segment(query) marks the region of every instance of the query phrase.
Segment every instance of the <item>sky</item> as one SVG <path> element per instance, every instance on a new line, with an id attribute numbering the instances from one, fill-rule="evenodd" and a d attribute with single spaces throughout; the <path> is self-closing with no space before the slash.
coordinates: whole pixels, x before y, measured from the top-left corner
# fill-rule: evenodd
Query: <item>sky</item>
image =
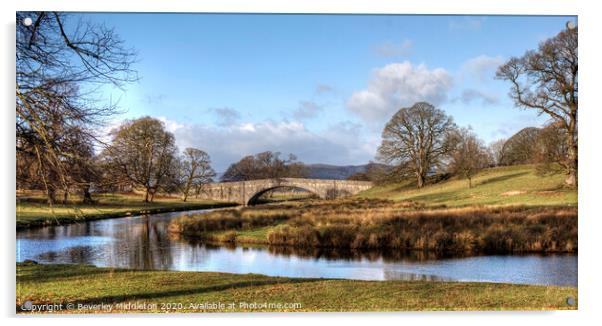
<path id="1" fill-rule="evenodd" d="M 576 16 L 435 16 L 413 15 L 296 15 L 224 14 L 168 14 L 82 13 L 80 18 L 113 27 L 128 47 L 134 47 L 138 53 L 138 61 L 134 66 L 141 79 L 120 89 L 108 85 L 101 89 L 99 98 L 117 103 L 122 111 L 107 128 L 115 127 L 124 120 L 150 115 L 164 121 L 166 128 L 175 135 L 178 148 L 194 147 L 204 150 L 211 156 L 215 170 L 221 172 L 244 156 L 268 150 L 295 154 L 302 162 L 344 165 L 365 164 L 374 159 L 384 125 L 396 111 L 420 101 L 427 101 L 449 114 L 459 126 L 470 127 L 486 144 L 511 135 L 527 126 L 540 126 L 549 120 L 535 112 L 516 108 L 508 95 L 509 83 L 494 79 L 496 68 L 511 57 L 521 55 L 561 31 L 569 20 L 576 22 Z"/>

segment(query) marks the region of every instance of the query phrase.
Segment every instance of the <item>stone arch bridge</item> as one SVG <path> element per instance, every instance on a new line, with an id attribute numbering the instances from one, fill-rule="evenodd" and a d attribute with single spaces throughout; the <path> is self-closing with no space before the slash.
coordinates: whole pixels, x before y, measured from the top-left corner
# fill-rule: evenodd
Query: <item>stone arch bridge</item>
<path id="1" fill-rule="evenodd" d="M 268 191 L 278 188 L 285 187 L 298 188 L 306 190 L 324 199 L 329 198 L 336 198 L 354 195 L 373 186 L 372 182 L 363 181 L 341 180 L 309 179 L 301 178 L 281 178 L 277 179 L 265 179 L 245 181 L 213 183 L 205 185 L 200 198 L 220 201 L 235 202 L 244 205 L 253 204 L 260 196 Z"/>

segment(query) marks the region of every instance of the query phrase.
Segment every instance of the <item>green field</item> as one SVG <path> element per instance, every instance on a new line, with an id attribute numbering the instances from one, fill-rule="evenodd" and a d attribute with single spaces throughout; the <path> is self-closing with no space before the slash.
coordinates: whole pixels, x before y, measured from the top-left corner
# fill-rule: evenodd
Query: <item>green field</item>
<path id="1" fill-rule="evenodd" d="M 138 271 L 104 268 L 82 265 L 22 265 L 17 265 L 17 293 L 16 308 L 18 312 L 27 300 L 36 305 L 43 304 L 83 305 L 112 304 L 112 312 L 167 312 L 304 311 L 390 311 L 413 310 L 532 310 L 577 309 L 577 304 L 570 306 L 567 302 L 568 297 L 577 298 L 577 288 L 564 287 L 518 285 L 487 283 L 410 281 L 365 281 L 322 279 L 306 279 L 273 277 L 251 274 L 239 275 L 235 274 L 204 272 Z M 137 310 L 119 309 L 117 303 L 145 303 L 147 308 Z M 98 306 L 91 310 L 61 310 L 57 313 L 77 313 L 110 312 L 105 308 Z M 234 303 L 233 308 L 203 309 L 200 304 Z M 252 308 L 243 304 L 257 303 L 259 308 Z M 265 302 L 272 305 L 266 308 L 261 307 Z"/>
<path id="2" fill-rule="evenodd" d="M 161 197 L 156 199 L 153 203 L 143 203 L 141 195 L 121 194 L 94 195 L 97 204 L 86 205 L 75 202 L 67 204 L 56 204 L 51 207 L 39 195 L 27 200 L 18 200 L 16 204 L 16 223 L 17 229 L 25 228 L 34 226 L 63 224 L 88 220 L 154 213 L 200 209 L 218 207 L 231 206 L 233 205 L 214 201 L 189 199 L 186 203 L 178 198 Z"/>
<path id="3" fill-rule="evenodd" d="M 453 178 L 447 181 L 425 186 L 421 189 L 417 189 L 413 181 L 406 183 L 377 186 L 362 193 L 358 196 L 366 198 L 391 199 L 397 201 L 413 201 L 432 206 L 444 205 L 448 207 L 453 207 L 473 205 L 519 205 L 542 206 L 577 206 L 577 190 L 564 188 L 563 184 L 565 176 L 561 173 L 541 176 L 537 174 L 534 166 L 528 165 L 516 166 L 491 168 L 481 171 L 473 180 L 473 188 L 469 188 L 467 179 Z"/>

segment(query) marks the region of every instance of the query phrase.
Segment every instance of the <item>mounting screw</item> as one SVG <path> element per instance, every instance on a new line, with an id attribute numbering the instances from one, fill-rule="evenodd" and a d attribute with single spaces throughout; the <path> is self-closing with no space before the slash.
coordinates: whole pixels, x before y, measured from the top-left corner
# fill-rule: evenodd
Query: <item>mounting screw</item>
<path id="1" fill-rule="evenodd" d="M 566 24 L 567 29 L 570 29 L 571 30 L 575 28 L 576 26 L 574 22 L 572 21 L 568 21 Z"/>
<path id="2" fill-rule="evenodd" d="M 568 298 L 567 296 L 566 302 L 567 304 L 572 306 L 575 305 L 576 301 L 574 297 L 570 296 Z"/>
<path id="3" fill-rule="evenodd" d="M 27 301 L 26 300 L 22 306 L 22 309 L 25 310 L 32 310 L 33 306 L 32 302 L 28 300 Z"/>

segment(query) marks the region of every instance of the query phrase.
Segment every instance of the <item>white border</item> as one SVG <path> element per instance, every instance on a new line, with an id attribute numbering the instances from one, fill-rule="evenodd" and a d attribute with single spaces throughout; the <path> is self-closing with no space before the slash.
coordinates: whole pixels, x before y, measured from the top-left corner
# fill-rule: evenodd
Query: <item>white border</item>
<path id="1" fill-rule="evenodd" d="M 51 1 L 21 0 L 18 5 L 19 10 L 52 10 L 87 11 L 179 12 L 244 12 L 267 13 L 369 13 L 432 14 L 535 14 L 558 15 L 576 14 L 579 7 L 574 4 L 582 1 L 572 1 L 570 6 L 568 1 L 552 0 L 547 0 L 543 3 L 533 3 L 523 0 L 490 1 L 458 0 L 397 1 L 385 0 L 323 0 L 287 1 L 271 0 L 255 1 L 243 0 L 199 1 L 146 1 L 142 0 L 130 1 L 115 1 L 89 2 L 73 0 Z"/>
<path id="2" fill-rule="evenodd" d="M 602 111 L 599 98 L 601 69 L 599 60 L 601 56 L 599 40 L 602 30 L 596 1 L 520 0 L 495 1 L 491 0 L 431 0 L 409 1 L 377 0 L 364 1 L 358 0 L 328 0 L 278 1 L 224 0 L 211 3 L 203 2 L 196 3 L 170 0 L 162 1 L 143 0 L 126 2 L 122 0 L 82 1 L 72 0 L 54 1 L 12 0 L 12 3 L 2 2 L 2 49 L 0 53 L 3 73 L 1 79 L 3 96 L 2 117 L 2 160 L 2 173 L 1 200 L 3 228 L 2 273 L 3 288 L 0 304 L 4 317 L 12 317 L 14 313 L 14 210 L 14 113 L 13 109 L 14 61 L 14 28 L 15 10 L 26 10 L 173 12 L 336 13 L 477 14 L 566 15 L 577 15 L 580 29 L 581 93 L 580 133 L 579 238 L 579 311 L 541 312 L 391 313 L 309 314 L 269 314 L 193 315 L 197 318 L 179 318 L 178 323 L 195 324 L 220 324 L 225 323 L 269 325 L 303 325 L 317 322 L 316 318 L 339 324 L 367 322 L 366 318 L 379 318 L 383 323 L 438 324 L 461 323 L 465 325 L 507 325 L 511 323 L 544 323 L 548 325 L 564 325 L 596 323 L 597 312 L 602 311 L 598 306 L 600 293 L 600 233 L 602 229 L 602 217 L 596 204 L 601 202 L 600 177 L 600 152 L 602 136 L 599 131 Z M 82 321 L 77 318 L 54 317 L 41 320 L 20 317 L 8 321 L 23 324 L 55 323 L 63 325 L 79 325 Z M 106 323 L 102 318 L 88 318 L 83 322 L 94 324 Z M 160 319 L 129 321 L 157 324 L 167 322 Z"/>

